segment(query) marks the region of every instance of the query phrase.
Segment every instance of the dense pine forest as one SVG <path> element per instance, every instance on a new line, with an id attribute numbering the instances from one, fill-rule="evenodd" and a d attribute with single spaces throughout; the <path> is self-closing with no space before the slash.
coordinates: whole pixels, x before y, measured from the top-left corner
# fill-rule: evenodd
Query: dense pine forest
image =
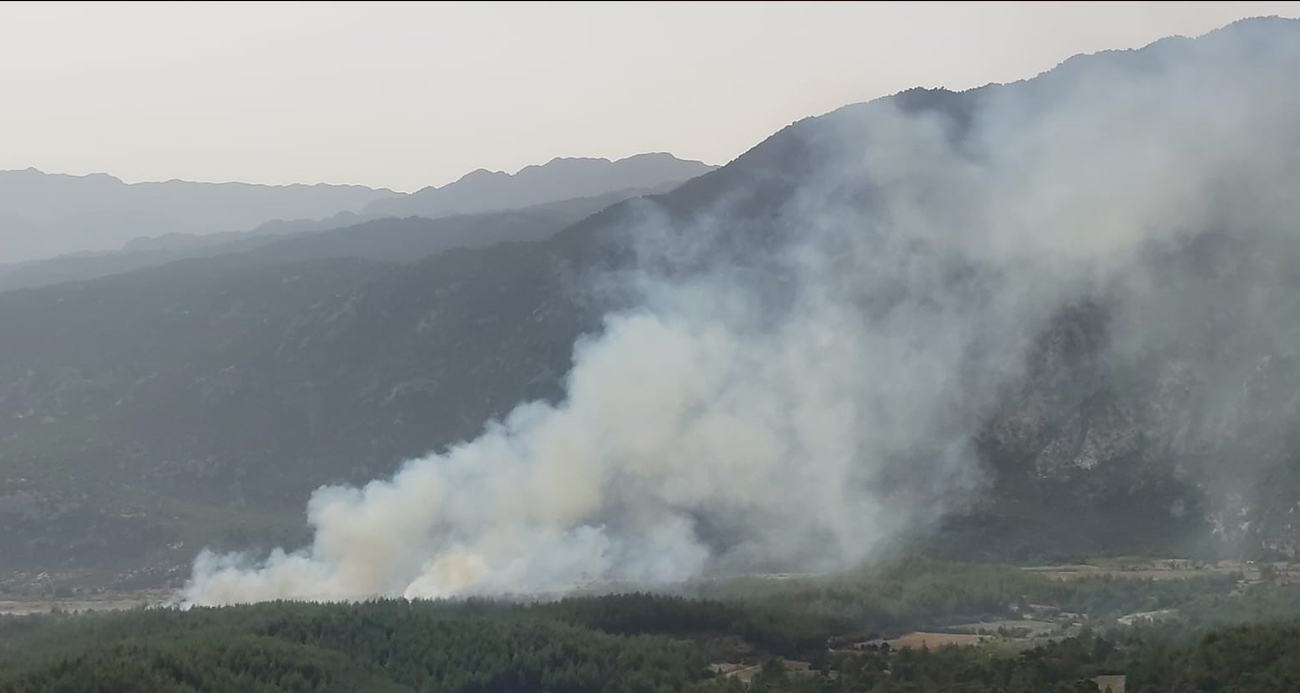
<path id="1" fill-rule="evenodd" d="M 0 618 L 0 689 L 3 693 L 124 691 L 399 691 L 557 693 L 610 692 L 797 691 L 803 693 L 923 691 L 995 692 L 1098 691 L 1098 676 L 1125 675 L 1128 691 L 1292 691 L 1300 684 L 1300 587 L 1263 583 L 1242 587 L 1237 576 L 1156 580 L 1108 577 L 1061 581 L 1011 567 L 911 560 L 883 569 L 823 578 L 752 580 L 694 586 L 691 595 L 622 594 L 526 602 L 499 600 L 418 601 L 384 600 L 350 604 L 275 603 L 219 608 L 159 608 L 113 613 L 56 614 Z M 1041 638 L 991 637 L 977 646 L 893 647 L 882 639 L 916 628 L 942 628 L 943 622 L 992 619 L 1030 608 L 1078 610 L 1082 628 L 1063 627 Z M 1177 619 L 1122 626 L 1113 618 L 1124 611 L 1177 611 Z"/>

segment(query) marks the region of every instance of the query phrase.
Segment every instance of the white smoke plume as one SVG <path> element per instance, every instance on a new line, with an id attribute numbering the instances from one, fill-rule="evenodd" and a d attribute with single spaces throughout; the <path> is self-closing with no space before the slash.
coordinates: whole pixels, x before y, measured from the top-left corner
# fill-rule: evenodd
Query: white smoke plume
<path id="1" fill-rule="evenodd" d="M 563 591 L 588 581 L 670 582 L 719 571 L 789 567 L 826 571 L 867 559 L 904 533 L 932 521 L 984 479 L 971 442 L 1004 387 L 1019 377 L 1032 342 L 1059 308 L 1098 294 L 1138 299 L 1155 296 L 1145 266 L 1151 253 L 1219 227 L 1277 239 L 1294 229 L 1296 162 L 1300 100 L 1290 86 L 1300 59 L 1299 43 L 1241 31 L 1161 44 L 1141 54 L 1076 60 L 1037 80 L 961 96 L 969 106 L 961 116 L 902 108 L 887 100 L 844 110 L 794 127 L 818 161 L 774 216 L 754 221 L 726 204 L 685 221 L 651 213 L 633 230 L 642 262 L 635 280 L 642 306 L 608 315 L 603 330 L 578 344 L 562 403 L 525 402 L 474 440 L 408 463 L 389 480 L 317 490 L 307 509 L 316 536 L 308 548 L 262 557 L 202 554 L 182 598 L 190 604 L 216 604 L 277 599 L 347 600 L 386 595 L 422 597 Z M 1136 327 L 1116 339 L 1136 350 L 1149 335 Z M 746 248 L 746 223 L 775 232 Z M 742 252 L 719 250 L 739 241 Z"/>

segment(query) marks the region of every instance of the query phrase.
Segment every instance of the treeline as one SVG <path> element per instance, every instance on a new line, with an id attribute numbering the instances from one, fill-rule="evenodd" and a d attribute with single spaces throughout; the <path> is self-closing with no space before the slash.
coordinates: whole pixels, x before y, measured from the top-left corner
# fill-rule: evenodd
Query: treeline
<path id="1" fill-rule="evenodd" d="M 774 611 L 794 612 L 835 624 L 850 624 L 883 634 L 935 627 L 956 622 L 1006 617 L 1035 605 L 1045 605 L 1099 619 L 1107 619 L 1130 613 L 1174 608 L 1213 596 L 1228 599 L 1237 577 L 1232 575 L 1203 576 L 1166 580 L 1121 578 L 1108 576 L 1061 580 L 1006 565 L 944 562 L 913 557 L 882 568 L 863 569 L 834 576 L 779 580 L 750 578 L 705 586 L 698 592 L 702 596 Z"/>
<path id="2" fill-rule="evenodd" d="M 1284 691 L 1300 691 L 1300 621 L 1281 623 L 1262 623 L 1212 630 L 1200 636 L 1190 645 L 1184 644 L 1186 638 L 1175 626 L 1152 630 L 1135 629 L 1121 638 L 1114 661 L 1126 667 L 1129 678 L 1127 690 L 1133 693 L 1159 692 L 1184 693 L 1217 693 L 1227 691 L 1234 693 L 1280 693 Z"/>
<path id="3" fill-rule="evenodd" d="M 778 633 L 789 627 L 788 641 L 798 642 L 808 624 L 771 615 L 772 621 L 722 602 L 647 595 L 574 598 L 534 605 L 475 600 L 460 602 L 412 602 L 389 600 L 355 604 L 274 603 L 214 609 L 159 609 L 120 613 L 0 618 L 0 693 L 286 692 L 370 691 L 460 693 L 741 693 L 743 684 L 710 671 L 705 651 L 710 638 L 740 636 L 747 627 Z M 890 651 L 886 646 L 850 652 L 812 651 L 810 671 L 786 670 L 774 651 L 755 651 L 755 662 L 765 662 L 748 690 L 762 693 L 1093 693 L 1097 674 L 1126 674 L 1130 693 L 1200 692 L 1279 693 L 1300 690 L 1300 621 L 1200 630 L 1181 624 L 1158 624 L 1105 633 L 1091 632 L 1019 652 L 999 646 Z M 1248 598 L 1262 606 L 1297 593 L 1266 590 Z M 1224 610 L 1214 618 L 1234 618 Z"/>
<path id="4" fill-rule="evenodd" d="M 538 614 L 616 634 L 645 634 L 695 638 L 730 635 L 738 636 L 766 652 L 800 658 L 824 649 L 827 639 L 834 635 L 855 630 L 859 625 L 839 615 L 817 613 L 776 602 L 758 604 L 716 599 L 692 599 L 680 596 L 643 594 L 627 594 L 590 598 L 573 598 L 534 605 L 526 609 Z"/>
<path id="5" fill-rule="evenodd" d="M 1190 638 L 1175 628 L 1137 629 L 1116 640 L 1088 634 L 1017 653 L 982 647 L 945 647 L 932 650 L 870 651 L 834 656 L 826 667 L 827 674 L 801 676 L 774 666 L 765 667 L 750 690 L 758 693 L 1098 693 L 1097 676 L 1123 674 L 1127 693 L 1287 693 L 1300 690 L 1300 622 L 1245 625 L 1219 630 Z"/>
<path id="6" fill-rule="evenodd" d="M 162 609 L 127 613 L 15 620 L 0 627 L 6 636 L 0 655 L 0 692 L 13 693 L 56 691 L 294 691 L 436 691 L 442 693 L 485 693 L 492 691 L 575 693 L 602 691 L 649 693 L 684 690 L 710 679 L 701 649 L 687 642 L 661 637 L 611 634 L 531 613 L 525 607 L 478 616 L 462 613 L 477 606 L 383 601 L 362 604 L 330 605 L 287 603 L 185 611 Z"/>
<path id="7" fill-rule="evenodd" d="M 156 609 L 114 613 L 0 617 L 0 693 L 194 691 L 392 691 L 458 693 L 740 693 L 742 683 L 710 672 L 710 660 L 764 666 L 749 689 L 761 693 L 876 693 L 937 691 L 1019 693 L 1095 691 L 1091 678 L 1105 673 L 1127 673 L 1130 692 L 1231 690 L 1246 693 L 1300 690 L 1300 621 L 1300 587 L 1260 585 L 1236 592 L 1231 577 L 1157 581 L 1108 578 L 1062 582 L 1012 567 L 908 560 L 883 568 L 824 578 L 734 581 L 698 587 L 708 597 L 641 594 L 577 597 L 533 603 L 477 599 L 438 602 L 386 600 L 349 604 L 272 603 L 224 608 Z M 830 651 L 828 643 L 1008 614 L 1033 604 L 1089 614 L 1092 627 L 1081 635 L 1017 653 L 1011 643 L 961 649 Z M 1117 614 L 1168 609 L 1178 621 L 1123 628 L 1112 625 Z M 782 671 L 782 658 L 812 662 L 812 672 Z"/>

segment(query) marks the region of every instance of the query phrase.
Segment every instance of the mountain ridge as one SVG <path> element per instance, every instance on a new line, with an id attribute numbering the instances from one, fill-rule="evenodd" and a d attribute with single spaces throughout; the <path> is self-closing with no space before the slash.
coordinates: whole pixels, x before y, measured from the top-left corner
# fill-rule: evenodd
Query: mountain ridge
<path id="1" fill-rule="evenodd" d="M 343 255 L 355 254 L 376 259 L 399 259 L 391 254 L 394 249 L 375 237 L 376 246 L 367 249 L 361 235 L 371 228 L 382 234 L 404 224 L 408 229 L 422 228 L 431 236 L 423 239 L 412 237 L 401 260 L 414 261 L 439 248 L 462 247 L 510 240 L 539 239 L 560 229 L 553 224 L 557 219 L 572 223 L 605 207 L 633 197 L 661 193 L 674 184 L 657 188 L 615 190 L 598 196 L 553 201 L 509 210 L 433 217 L 366 217 L 346 212 L 321 221 L 269 222 L 250 232 L 133 239 L 121 250 L 77 253 L 10 265 L 0 265 L 0 292 L 77 281 L 84 281 L 179 261 L 236 253 L 251 253 L 263 248 L 269 253 L 292 246 L 319 254 L 333 252 Z M 531 231 L 501 235 L 501 229 L 490 217 L 533 219 L 540 225 Z M 349 251 L 331 250 L 331 237 L 336 241 L 355 236 Z M 478 222 L 484 228 L 475 239 L 466 232 Z M 451 234 L 442 239 L 438 234 Z M 452 227 L 464 230 L 451 232 Z"/>
<path id="2" fill-rule="evenodd" d="M 168 239 L 171 244 L 207 242 L 201 237 L 244 232 L 265 233 L 292 232 L 309 219 L 311 229 L 334 228 L 381 216 L 442 216 L 499 211 L 586 197 L 598 197 L 618 190 L 655 189 L 682 181 L 712 167 L 678 159 L 669 154 L 649 154 L 615 160 L 557 158 L 546 164 L 527 167 L 516 174 L 489 175 L 493 182 L 485 186 L 471 173 L 450 184 L 410 194 L 355 185 L 319 184 L 268 185 L 237 182 L 195 182 L 178 179 L 129 183 L 107 173 L 80 175 L 43 172 L 33 167 L 0 173 L 0 265 L 28 262 L 79 252 L 104 252 L 148 243 L 146 239 Z M 386 200 L 393 205 L 371 206 Z M 565 181 L 575 176 L 583 180 Z"/>
<path id="3" fill-rule="evenodd" d="M 599 194 L 608 189 L 610 179 L 617 179 L 619 188 L 653 188 L 689 179 L 716 168 L 698 161 L 680 159 L 670 154 L 661 152 L 640 154 L 619 159 L 584 157 L 557 157 L 544 164 L 527 166 L 514 173 L 477 169 L 446 185 L 426 187 L 401 198 L 377 201 L 368 205 L 365 214 L 388 216 L 441 216 L 485 211 L 493 205 L 501 205 L 503 199 L 509 200 L 508 207 L 526 206 L 556 199 L 570 199 Z"/>

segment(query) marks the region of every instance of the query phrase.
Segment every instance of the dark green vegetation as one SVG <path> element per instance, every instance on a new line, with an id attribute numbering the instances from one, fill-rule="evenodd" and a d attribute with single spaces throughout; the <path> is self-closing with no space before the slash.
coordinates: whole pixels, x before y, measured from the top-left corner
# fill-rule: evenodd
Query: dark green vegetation
<path id="1" fill-rule="evenodd" d="M 1010 566 L 991 564 L 961 564 L 915 559 L 903 561 L 881 570 L 857 571 L 835 576 L 789 580 L 744 579 L 706 587 L 704 595 L 767 609 L 779 607 L 792 613 L 818 617 L 843 629 L 865 626 L 885 634 L 942 627 L 946 624 L 1003 618 L 1027 612 L 1035 605 L 1048 605 L 1061 611 L 1087 615 L 1093 620 L 1106 621 L 1126 614 L 1182 607 L 1204 599 L 1221 598 L 1235 614 L 1238 597 L 1229 598 L 1237 579 L 1231 575 L 1162 580 L 1120 578 L 1111 576 L 1060 581 Z"/>
<path id="2" fill-rule="evenodd" d="M 800 679 L 778 674 L 769 680 L 757 680 L 755 690 L 828 691 L 999 693 L 1095 693 L 1100 688 L 1093 678 L 1122 673 L 1126 678 L 1126 691 L 1138 693 L 1180 693 L 1233 691 L 1237 693 L 1269 693 L 1295 690 L 1300 681 L 1300 621 L 1235 627 L 1193 635 L 1169 628 L 1138 631 L 1111 636 L 1083 635 L 1013 654 L 978 648 L 945 647 L 934 650 L 869 651 L 831 657 L 829 668 L 838 674 L 833 681 L 811 676 Z"/>
<path id="3" fill-rule="evenodd" d="M 1231 597 L 1221 581 L 1055 581 L 1007 567 L 940 564 L 920 561 L 828 582 L 779 581 L 760 591 L 749 585 L 716 588 L 718 599 L 638 594 L 576 598 L 529 604 L 487 601 L 433 602 L 380 601 L 346 605 L 279 603 L 184 611 L 164 609 L 117 613 L 0 618 L 0 691 L 11 693 L 70 691 L 287 691 L 594 692 L 741 691 L 741 680 L 714 673 L 709 663 L 730 663 L 754 673 L 749 690 L 827 693 L 872 691 L 1028 693 L 1096 691 L 1093 676 L 1127 674 L 1129 691 L 1290 691 L 1300 680 L 1300 624 L 1300 587 L 1259 587 Z M 1192 620 L 1173 624 L 1094 628 L 1040 642 L 896 651 L 873 644 L 848 649 L 834 643 L 860 641 L 868 635 L 981 613 L 1000 613 L 1031 598 L 1057 605 L 1095 605 L 1103 611 L 1171 605 L 1195 612 Z M 813 604 L 819 589 L 843 601 L 836 609 Z M 1271 624 L 1232 626 L 1262 611 L 1270 612 Z"/>
<path id="4" fill-rule="evenodd" d="M 392 601 L 350 606 L 279 604 L 191 612 L 161 611 L 85 618 L 42 624 L 6 648 L 6 672 L 0 690 L 235 691 L 395 690 L 486 691 L 507 687 L 520 690 L 680 690 L 689 682 L 701 679 L 706 663 L 701 653 L 686 644 L 662 638 L 622 637 L 524 613 L 475 614 L 476 605 L 410 604 Z M 72 659 L 60 653 L 77 652 Z"/>

